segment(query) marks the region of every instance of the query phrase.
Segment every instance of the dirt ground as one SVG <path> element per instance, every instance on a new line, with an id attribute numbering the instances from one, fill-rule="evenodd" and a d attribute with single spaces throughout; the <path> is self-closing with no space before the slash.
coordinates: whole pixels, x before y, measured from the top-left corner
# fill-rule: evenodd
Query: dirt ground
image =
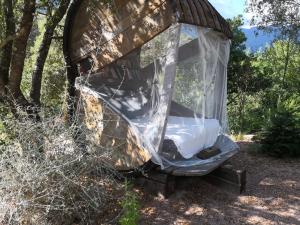
<path id="1" fill-rule="evenodd" d="M 139 223 L 143 225 L 149 224 L 153 225 L 210 224 L 216 225 L 251 224 L 262 224 L 266 225 L 285 224 L 295 224 L 300 225 L 300 159 L 296 160 L 276 159 L 251 153 L 249 150 L 252 143 L 245 143 L 240 143 L 241 151 L 235 157 L 231 159 L 231 163 L 236 166 L 243 166 L 247 171 L 247 181 L 246 192 L 240 195 L 227 192 L 221 189 L 199 180 L 189 187 L 182 190 L 177 190 L 175 194 L 166 199 L 159 195 L 154 196 L 139 190 L 141 198 L 141 211 L 142 217 Z"/>

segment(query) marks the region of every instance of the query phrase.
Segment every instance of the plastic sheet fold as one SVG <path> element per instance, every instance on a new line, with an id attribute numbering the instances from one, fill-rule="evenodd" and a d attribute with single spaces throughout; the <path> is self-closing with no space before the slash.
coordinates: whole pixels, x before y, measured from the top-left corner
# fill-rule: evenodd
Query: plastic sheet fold
<path id="1" fill-rule="evenodd" d="M 228 138 L 226 134 L 228 125 L 226 108 L 227 94 L 227 67 L 230 50 L 230 40 L 223 35 L 211 29 L 185 24 L 175 24 L 144 45 L 88 77 L 77 78 L 76 88 L 88 90 L 101 99 L 111 108 L 125 119 L 131 126 L 138 138 L 139 144 L 151 153 L 153 162 L 164 168 L 172 166 L 179 167 L 186 167 L 195 166 L 215 161 L 220 163 L 220 157 L 231 156 L 238 150 L 237 145 Z M 205 161 L 196 157 L 197 153 L 212 146 L 217 146 L 223 152 L 217 156 Z M 164 151 L 164 140 L 170 140 L 172 138 L 177 148 L 172 151 Z"/>

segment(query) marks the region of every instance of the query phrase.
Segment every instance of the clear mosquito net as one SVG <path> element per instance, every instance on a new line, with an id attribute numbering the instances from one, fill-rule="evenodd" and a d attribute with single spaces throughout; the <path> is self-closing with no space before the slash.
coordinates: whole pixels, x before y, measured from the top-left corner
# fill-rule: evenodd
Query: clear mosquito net
<path id="1" fill-rule="evenodd" d="M 77 88 L 93 92 L 130 124 L 138 139 L 140 145 L 151 153 L 153 162 L 163 167 L 174 166 L 184 167 L 198 165 L 211 159 L 200 159 L 196 156 L 201 151 L 216 145 L 221 151 L 218 157 L 236 149 L 236 145 L 225 135 L 227 130 L 226 106 L 227 92 L 227 66 L 230 49 L 230 41 L 221 34 L 210 29 L 184 24 L 175 24 L 142 46 L 89 77 L 77 79 Z"/>

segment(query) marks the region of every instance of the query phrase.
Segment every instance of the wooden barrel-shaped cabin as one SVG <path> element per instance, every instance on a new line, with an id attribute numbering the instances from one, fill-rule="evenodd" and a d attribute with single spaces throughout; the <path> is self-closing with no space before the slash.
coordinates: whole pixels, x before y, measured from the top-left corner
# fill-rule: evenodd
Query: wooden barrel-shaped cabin
<path id="1" fill-rule="evenodd" d="M 97 150 L 105 149 L 111 152 L 109 159 L 118 170 L 129 170 L 143 165 L 150 160 L 173 174 L 206 174 L 236 153 L 238 147 L 226 136 L 227 122 L 226 116 L 227 72 L 227 65 L 232 34 L 228 23 L 207 0 L 74 0 L 68 11 L 64 34 L 64 53 L 68 68 L 69 95 L 77 99 L 77 114 L 81 114 L 82 121 L 87 129 L 86 137 L 90 145 Z"/>

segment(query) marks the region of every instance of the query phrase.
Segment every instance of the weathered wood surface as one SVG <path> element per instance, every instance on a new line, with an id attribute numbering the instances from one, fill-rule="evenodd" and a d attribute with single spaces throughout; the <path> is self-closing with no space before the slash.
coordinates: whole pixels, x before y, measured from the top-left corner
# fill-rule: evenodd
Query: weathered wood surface
<path id="1" fill-rule="evenodd" d="M 200 182 L 209 183 L 225 191 L 230 192 L 234 194 L 240 194 L 244 192 L 246 188 L 246 171 L 243 169 L 237 169 L 230 165 L 223 165 L 215 170 L 209 174 L 204 176 L 200 176 L 186 177 L 174 176 L 160 171 L 158 167 L 152 170 L 142 174 L 133 179 L 134 184 L 138 186 L 143 189 L 149 193 L 154 194 L 162 194 L 166 198 L 167 198 L 174 193 L 179 190 L 183 190 L 188 189 L 196 185 Z"/>
<path id="2" fill-rule="evenodd" d="M 133 183 L 143 189 L 147 192 L 151 194 L 156 194 L 154 195 L 160 194 L 167 198 L 171 195 L 176 191 L 176 177 L 173 176 L 165 173 L 161 173 L 161 172 L 157 170 L 153 170 L 143 175 L 141 175 L 133 179 Z"/>
<path id="3" fill-rule="evenodd" d="M 139 47 L 167 28 L 176 21 L 211 28 L 222 33 L 229 38 L 233 37 L 229 26 L 225 20 L 211 5 L 207 0 L 115 0 L 111 6 L 102 1 L 88 0 L 84 0 L 79 7 L 72 23 L 71 31 L 69 37 L 69 54 L 73 63 L 77 63 L 87 57 L 93 58 L 96 64 L 93 68 L 99 69 Z"/>
<path id="4" fill-rule="evenodd" d="M 71 42 L 70 51 L 71 57 L 73 61 L 79 61 L 85 57 L 90 56 L 95 59 L 97 63 L 96 67 L 101 68 L 128 53 L 151 39 L 171 24 L 172 17 L 171 10 L 164 1 L 151 0 L 143 4 L 133 4 L 138 1 L 134 1 L 130 2 L 122 7 L 112 9 L 105 7 L 105 5 L 93 5 L 91 0 L 89 1 L 85 1 L 81 6 L 77 15 L 76 15 L 70 40 Z"/>
<path id="5" fill-rule="evenodd" d="M 204 178 L 207 182 L 231 192 L 240 194 L 244 192 L 246 188 L 246 170 L 242 169 L 237 169 L 235 168 L 231 165 L 224 165 L 206 176 L 204 176 Z"/>
<path id="6" fill-rule="evenodd" d="M 114 167 L 118 170 L 131 170 L 143 165 L 150 160 L 151 156 L 147 151 L 139 146 L 137 140 L 128 123 L 122 118 L 108 107 L 107 107 L 103 101 L 90 94 L 81 91 L 81 100 L 83 104 L 83 113 L 82 119 L 88 131 L 86 135 L 89 144 L 93 151 L 103 151 L 103 153 L 108 153 L 107 158 Z"/>
<path id="7" fill-rule="evenodd" d="M 235 168 L 231 165 L 229 164 L 221 166 L 210 173 L 204 176 L 198 176 L 200 177 L 195 176 L 191 177 L 184 176 L 176 178 L 176 189 L 183 189 L 196 184 L 198 182 L 203 182 L 203 181 L 211 184 L 225 191 L 236 194 L 239 194 L 243 193 L 246 189 L 246 170 L 242 168 Z"/>

